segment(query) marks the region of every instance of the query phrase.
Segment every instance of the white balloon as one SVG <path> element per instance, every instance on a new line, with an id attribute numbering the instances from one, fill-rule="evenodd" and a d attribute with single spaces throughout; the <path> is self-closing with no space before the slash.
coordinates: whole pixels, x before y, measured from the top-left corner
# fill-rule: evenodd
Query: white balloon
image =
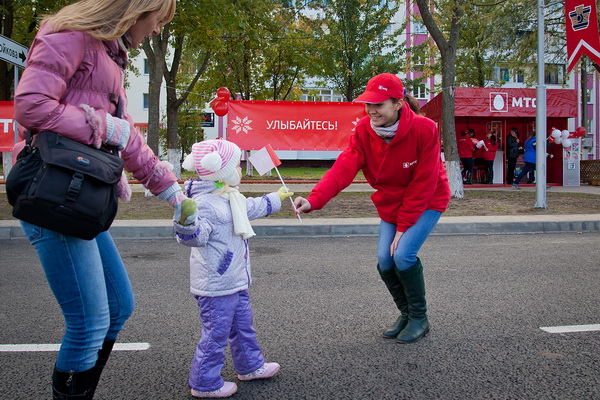
<path id="1" fill-rule="evenodd" d="M 554 142 L 555 144 L 559 144 L 559 146 L 562 142 L 562 138 L 560 137 L 556 137 L 558 138 L 555 138 Z"/>
<path id="2" fill-rule="evenodd" d="M 568 148 L 571 147 L 572 143 L 572 141 L 571 140 L 567 138 L 562 141 L 562 144 L 564 148 Z"/>
<path id="3" fill-rule="evenodd" d="M 557 129 L 554 129 L 551 134 L 552 137 L 555 138 L 561 137 L 561 131 Z"/>
<path id="4" fill-rule="evenodd" d="M 563 130 L 561 134 L 561 137 L 563 140 L 568 138 L 570 134 L 571 133 L 567 130 Z"/>

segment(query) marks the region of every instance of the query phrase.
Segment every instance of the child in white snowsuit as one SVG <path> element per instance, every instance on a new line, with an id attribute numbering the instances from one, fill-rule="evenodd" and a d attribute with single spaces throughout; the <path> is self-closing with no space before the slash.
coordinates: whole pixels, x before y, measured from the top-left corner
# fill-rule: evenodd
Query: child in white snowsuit
<path id="1" fill-rule="evenodd" d="M 281 367 L 276 363 L 266 363 L 256 339 L 248 291 L 251 279 L 248 239 L 255 235 L 249 220 L 280 212 L 282 200 L 293 194 L 282 187 L 279 191 L 256 198 L 245 198 L 237 189 L 241 176 L 240 160 L 241 152 L 238 146 L 225 140 L 217 139 L 195 143 L 192 147 L 192 153 L 185 158 L 183 168 L 198 172 L 199 179 L 186 181 L 185 188 L 188 197 L 196 201 L 197 207 L 192 210 L 183 207 L 181 219 L 173 221 L 177 240 L 181 244 L 191 247 L 190 268 L 190 288 L 199 305 L 202 333 L 193 358 L 189 379 L 192 395 L 196 397 L 229 397 L 237 391 L 237 385 L 232 382 L 225 382 L 221 376 L 226 346 L 230 344 L 234 367 L 241 381 L 273 377 Z"/>

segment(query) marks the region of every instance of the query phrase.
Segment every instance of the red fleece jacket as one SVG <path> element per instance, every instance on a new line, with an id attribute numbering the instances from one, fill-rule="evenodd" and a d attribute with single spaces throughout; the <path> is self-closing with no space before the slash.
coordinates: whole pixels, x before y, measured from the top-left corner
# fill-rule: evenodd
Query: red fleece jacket
<path id="1" fill-rule="evenodd" d="M 440 142 L 436 125 L 431 119 L 415 114 L 405 102 L 401 111 L 397 132 L 392 141 L 388 144 L 373 131 L 368 116 L 360 120 L 350 138 L 349 145 L 340 155 L 332 167 L 314 188 L 308 198 L 312 210 L 321 209 L 330 200 L 351 184 L 358 171 L 362 170 L 368 182 L 376 191 L 371 197 L 381 219 L 397 225 L 397 231 L 403 232 L 416 223 L 425 210 L 445 211 L 450 200 L 450 191 L 444 165 L 441 159 Z"/>

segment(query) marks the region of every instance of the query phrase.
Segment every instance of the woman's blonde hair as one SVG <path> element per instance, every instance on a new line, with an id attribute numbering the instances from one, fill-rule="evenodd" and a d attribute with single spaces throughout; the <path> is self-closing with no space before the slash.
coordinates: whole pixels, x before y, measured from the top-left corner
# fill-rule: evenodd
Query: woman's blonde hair
<path id="1" fill-rule="evenodd" d="M 135 23 L 139 17 L 146 13 L 158 11 L 162 24 L 169 22 L 174 16 L 176 4 L 176 0 L 81 0 L 63 8 L 55 14 L 45 17 L 43 22 L 50 21 L 54 32 L 65 30 L 81 30 L 86 31 L 92 36 L 101 40 L 114 40 L 125 34 Z"/>

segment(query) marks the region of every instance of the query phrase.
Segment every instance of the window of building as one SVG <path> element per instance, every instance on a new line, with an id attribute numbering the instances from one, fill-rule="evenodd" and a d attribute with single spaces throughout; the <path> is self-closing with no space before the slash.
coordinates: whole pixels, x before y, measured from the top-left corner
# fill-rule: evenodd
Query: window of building
<path id="1" fill-rule="evenodd" d="M 560 64 L 547 64 L 545 67 L 545 84 L 564 84 L 564 65 Z"/>
<path id="2" fill-rule="evenodd" d="M 412 57 L 412 61 L 414 65 L 425 65 L 427 60 L 427 57 L 425 53 L 422 49 L 416 49 L 413 54 Z"/>
<path id="3" fill-rule="evenodd" d="M 144 58 L 143 71 L 143 72 L 145 75 L 149 75 L 149 64 L 148 59 Z"/>
<path id="4" fill-rule="evenodd" d="M 504 67 L 494 67 L 493 74 L 493 80 L 497 82 L 503 81 L 505 82 L 509 82 L 510 80 L 510 71 L 508 68 Z"/>
<path id="5" fill-rule="evenodd" d="M 419 21 L 414 21 L 413 19 L 412 24 L 412 30 L 414 34 L 427 34 L 427 29 L 423 23 Z"/>
<path id="6" fill-rule="evenodd" d="M 418 99 L 427 99 L 428 92 L 425 83 L 421 84 L 419 84 L 413 85 L 412 90 L 412 96 Z"/>
<path id="7" fill-rule="evenodd" d="M 519 83 L 523 83 L 524 81 L 524 75 L 523 71 L 520 70 L 516 70 L 514 76 L 514 81 Z"/>
<path id="8" fill-rule="evenodd" d="M 149 108 L 149 95 L 148 93 L 144 93 L 143 96 L 143 108 L 144 110 L 148 110 Z"/>
<path id="9" fill-rule="evenodd" d="M 325 101 L 340 102 L 345 101 L 344 96 L 334 90 L 328 89 L 310 89 L 308 90 L 303 90 L 303 93 L 300 98 L 301 101 Z"/>

